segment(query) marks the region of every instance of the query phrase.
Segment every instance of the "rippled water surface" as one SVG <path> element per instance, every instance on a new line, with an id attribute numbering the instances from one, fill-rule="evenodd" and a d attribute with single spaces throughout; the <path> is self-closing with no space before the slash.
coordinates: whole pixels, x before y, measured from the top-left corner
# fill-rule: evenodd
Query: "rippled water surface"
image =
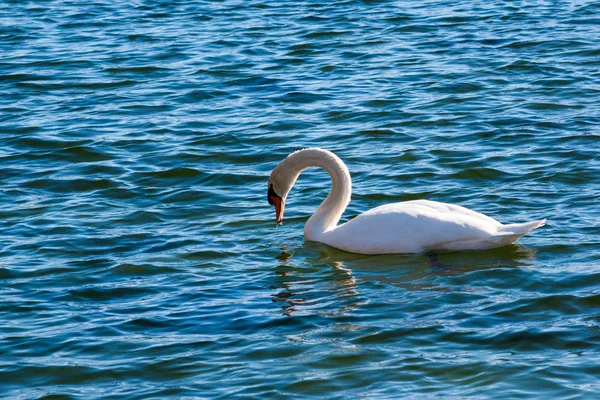
<path id="1" fill-rule="evenodd" d="M 600 2 L 588 1 L 234 1 L 7 1 L 0 2 L 0 396 L 15 399 L 48 398 L 348 398 L 595 398 L 600 390 Z M 273 209 L 266 202 L 266 182 L 271 169 L 290 152 L 310 145 L 331 149 L 347 163 L 353 177 L 353 196 L 343 220 L 385 203 L 423 198 L 459 204 L 509 223 L 548 218 L 548 224 L 511 246 L 490 251 L 366 257 L 303 241 L 303 224 L 329 190 L 330 180 L 324 170 L 306 170 L 289 196 L 284 224 L 276 228 Z"/>

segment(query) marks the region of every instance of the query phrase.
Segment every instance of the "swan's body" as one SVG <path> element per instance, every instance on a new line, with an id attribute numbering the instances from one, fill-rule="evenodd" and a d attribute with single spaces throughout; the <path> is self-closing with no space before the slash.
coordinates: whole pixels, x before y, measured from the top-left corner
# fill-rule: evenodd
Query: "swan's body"
<path id="1" fill-rule="evenodd" d="M 332 181 L 332 190 L 314 214 L 306 223 L 304 231 L 306 240 L 317 241 L 352 253 L 370 254 L 417 253 L 434 250 L 473 250 L 488 249 L 508 245 L 532 230 L 544 225 L 545 219 L 526 223 L 504 225 L 492 218 L 460 206 L 432 201 L 420 200 L 395 203 L 374 208 L 341 225 L 336 225 L 350 200 L 351 192 L 351 179 L 347 168 L 343 162 L 331 152 L 316 148 L 309 148 L 292 153 L 273 170 L 269 182 L 269 202 L 275 206 L 277 222 L 282 222 L 285 200 L 301 171 L 309 167 L 322 167 L 330 174 Z"/>

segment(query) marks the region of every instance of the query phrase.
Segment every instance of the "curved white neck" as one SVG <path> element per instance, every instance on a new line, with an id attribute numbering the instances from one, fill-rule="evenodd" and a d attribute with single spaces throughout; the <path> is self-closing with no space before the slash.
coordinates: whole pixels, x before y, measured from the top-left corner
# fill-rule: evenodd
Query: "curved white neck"
<path id="1" fill-rule="evenodd" d="M 351 178 L 348 169 L 341 159 L 331 152 L 321 149 L 304 149 L 292 154 L 290 161 L 296 166 L 298 175 L 304 169 L 311 167 L 319 167 L 325 169 L 330 175 L 332 182 L 332 187 L 327 197 L 321 204 L 317 210 L 309 219 L 306 224 L 304 229 L 305 239 L 316 241 L 320 239 L 321 235 L 325 232 L 335 228 L 350 201 L 351 195 Z"/>

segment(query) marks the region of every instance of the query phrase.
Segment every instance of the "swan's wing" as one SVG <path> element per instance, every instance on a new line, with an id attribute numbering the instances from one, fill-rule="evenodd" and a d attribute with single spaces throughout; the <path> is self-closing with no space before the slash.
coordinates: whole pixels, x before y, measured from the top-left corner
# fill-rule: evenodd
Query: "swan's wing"
<path id="1" fill-rule="evenodd" d="M 483 214 L 458 205 L 439 202 L 426 200 L 415 200 L 399 203 L 395 203 L 391 205 L 403 205 L 407 207 L 422 207 L 431 209 L 443 213 L 454 213 L 465 216 L 467 218 L 472 218 L 498 226 L 502 224 L 492 218 Z"/>
<path id="2" fill-rule="evenodd" d="M 437 248 L 442 248 L 444 244 L 450 243 L 482 240 L 495 234 L 502 225 L 494 219 L 459 206 L 429 201 L 420 200 L 391 204 L 375 208 L 332 230 L 325 233 L 322 238 L 324 243 L 352 252 L 367 254 L 400 253 L 415 253 Z"/>

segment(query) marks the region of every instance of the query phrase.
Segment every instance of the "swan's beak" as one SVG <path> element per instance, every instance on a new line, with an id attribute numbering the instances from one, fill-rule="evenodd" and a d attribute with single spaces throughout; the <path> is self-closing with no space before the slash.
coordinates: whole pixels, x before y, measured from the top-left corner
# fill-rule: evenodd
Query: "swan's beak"
<path id="1" fill-rule="evenodd" d="M 273 197 L 269 197 L 269 202 L 275 207 L 276 217 L 276 221 L 277 223 L 281 223 L 283 219 L 284 213 L 285 204 L 285 200 L 277 196 L 271 196 Z"/>
<path id="2" fill-rule="evenodd" d="M 269 187 L 268 194 L 268 203 L 275 207 L 276 216 L 276 220 L 278 224 L 282 222 L 284 214 L 285 200 L 276 193 L 273 188 L 272 182 Z"/>

